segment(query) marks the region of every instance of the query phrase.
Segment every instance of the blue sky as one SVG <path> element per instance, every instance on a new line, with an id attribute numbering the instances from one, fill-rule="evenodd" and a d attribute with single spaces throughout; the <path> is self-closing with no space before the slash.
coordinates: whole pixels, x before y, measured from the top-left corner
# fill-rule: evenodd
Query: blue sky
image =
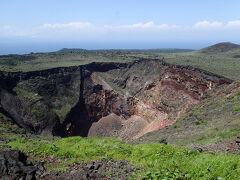
<path id="1" fill-rule="evenodd" d="M 65 47 L 96 49 L 109 48 L 176 48 L 193 48 L 195 49 L 219 42 L 228 41 L 240 43 L 240 0 L 203 0 L 199 1 L 187 0 L 114 0 L 28 0 L 2 0 L 0 3 L 0 54 L 17 53 L 23 53 L 43 51 L 53 51 Z"/>

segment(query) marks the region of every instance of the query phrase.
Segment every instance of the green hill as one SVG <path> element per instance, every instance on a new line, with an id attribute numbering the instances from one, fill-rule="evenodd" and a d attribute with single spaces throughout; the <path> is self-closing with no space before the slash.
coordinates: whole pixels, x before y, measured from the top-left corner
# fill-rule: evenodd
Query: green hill
<path id="1" fill-rule="evenodd" d="M 220 53 L 225 52 L 238 48 L 240 49 L 240 45 L 228 42 L 221 42 L 223 43 L 219 43 L 214 45 L 200 50 L 201 53 Z"/>
<path id="2" fill-rule="evenodd" d="M 174 53 L 169 52 L 177 52 L 179 49 L 160 49 L 138 50 L 95 50 L 73 49 L 63 49 L 57 52 L 47 53 L 34 53 L 22 55 L 10 55 L 0 56 L 0 71 L 9 71 L 13 72 L 18 71 L 23 71 L 23 72 L 39 70 L 48 69 L 59 67 L 63 67 L 76 66 L 86 64 L 93 62 L 129 62 L 137 60 L 142 58 L 149 59 L 164 59 L 164 61 L 174 64 L 191 66 L 195 67 L 214 73 L 224 76 L 233 80 L 240 80 L 240 75 L 239 71 L 240 67 L 240 50 L 239 45 L 234 44 L 230 43 L 220 43 L 198 51 Z M 184 51 L 180 49 L 179 51 Z"/>

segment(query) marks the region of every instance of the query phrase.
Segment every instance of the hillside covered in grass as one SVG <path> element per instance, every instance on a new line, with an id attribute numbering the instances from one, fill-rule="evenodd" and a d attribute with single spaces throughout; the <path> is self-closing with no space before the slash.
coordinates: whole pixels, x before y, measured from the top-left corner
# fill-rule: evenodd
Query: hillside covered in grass
<path id="1" fill-rule="evenodd" d="M 184 65 L 196 67 L 207 71 L 221 75 L 234 80 L 240 80 L 239 67 L 240 69 L 240 46 L 235 44 L 229 43 L 221 43 L 196 51 L 187 52 L 188 50 L 175 49 L 132 50 L 92 50 L 92 51 L 81 49 L 63 49 L 57 52 L 47 53 L 34 53 L 23 55 L 8 55 L 0 56 L 0 71 L 28 71 L 48 69 L 57 67 L 61 67 L 76 66 L 86 64 L 93 62 L 129 62 L 137 60 L 142 58 L 151 59 L 163 59 L 167 62 L 180 65 Z"/>
<path id="2" fill-rule="evenodd" d="M 39 161 L 44 162 L 47 171 L 52 172 L 56 171 L 65 172 L 73 167 L 77 168 L 80 163 L 101 162 L 102 160 L 111 162 L 116 161 L 123 162 L 127 162 L 131 165 L 136 168 L 128 178 L 129 179 L 171 179 L 175 180 L 180 179 L 185 180 L 200 180 L 211 179 L 238 180 L 240 177 L 240 164 L 238 155 L 220 154 L 201 153 L 195 150 L 190 150 L 183 148 L 158 143 L 152 144 L 128 145 L 116 139 L 110 138 L 92 138 L 72 137 L 59 139 L 57 138 L 45 137 L 27 134 L 21 128 L 15 127 L 15 131 L 9 119 L 3 115 L 1 115 L 1 127 L 0 132 L 5 135 L 4 138 L 5 143 L 2 142 L 0 148 L 6 150 L 10 148 L 19 149 L 24 152 L 29 156 L 29 160 L 34 163 Z M 110 170 L 104 172 L 107 178 L 118 178 Z M 121 171 L 128 171 L 124 167 Z"/>
<path id="3" fill-rule="evenodd" d="M 166 56 L 164 56 L 164 60 L 167 62 L 180 65 L 187 65 L 199 68 L 214 73 L 224 76 L 233 80 L 240 80 L 240 76 L 238 72 L 240 68 L 240 46 L 238 45 L 221 43 L 216 45 L 205 48 L 198 51 L 188 52 L 190 53 L 173 54 L 169 54 Z M 222 48 L 225 47 L 226 45 L 226 48 Z"/>
<path id="4" fill-rule="evenodd" d="M 49 168 L 53 170 L 56 169 L 63 170 L 73 163 L 87 162 L 100 160 L 104 158 L 112 160 L 127 160 L 131 164 L 140 168 L 140 169 L 133 174 L 132 178 L 153 179 L 191 179 L 195 180 L 202 179 L 227 179 L 236 180 L 240 178 L 240 164 L 238 155 L 211 154 L 205 153 L 200 153 L 196 151 L 184 149 L 162 144 L 145 144 L 132 146 L 111 138 L 91 138 L 72 137 L 68 138 L 64 138 L 51 143 L 46 142 L 46 140 L 39 139 L 33 140 L 21 139 L 8 143 L 11 147 L 20 149 L 33 157 L 39 158 L 40 161 L 42 158 L 47 162 L 47 157 L 52 156 L 57 159 L 60 159 L 59 163 L 49 164 Z"/>
<path id="5" fill-rule="evenodd" d="M 199 51 L 202 53 L 210 53 L 208 54 L 215 53 L 220 53 L 230 51 L 234 49 L 236 49 L 240 48 L 240 45 L 228 42 L 223 42 L 221 43 L 220 43 L 204 48 Z"/>

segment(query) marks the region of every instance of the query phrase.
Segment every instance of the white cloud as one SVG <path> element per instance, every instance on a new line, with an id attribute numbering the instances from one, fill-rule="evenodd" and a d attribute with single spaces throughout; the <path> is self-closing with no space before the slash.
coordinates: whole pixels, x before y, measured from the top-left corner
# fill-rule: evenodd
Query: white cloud
<path id="1" fill-rule="evenodd" d="M 31 32 L 30 34 L 30 30 L 25 30 L 27 29 L 20 28 L 13 26 L 7 25 L 3 25 L 5 26 L 0 26 L 0 37 L 10 37 L 15 36 L 19 37 L 30 36 Z"/>
<path id="2" fill-rule="evenodd" d="M 229 21 L 227 24 L 228 27 L 231 27 L 240 28 L 240 20 L 236 20 L 234 21 Z"/>
<path id="3" fill-rule="evenodd" d="M 46 29 L 54 29 L 59 30 L 63 29 L 74 30 L 79 30 L 79 32 L 86 29 L 89 30 L 89 29 L 97 31 L 105 32 L 118 31 L 137 31 L 135 32 L 142 31 L 163 31 L 176 30 L 174 31 L 183 30 L 194 30 L 198 29 L 213 30 L 219 30 L 228 28 L 229 29 L 240 29 L 240 20 L 230 21 L 226 23 L 221 22 L 217 21 L 209 22 L 211 21 L 204 21 L 196 22 L 195 24 L 186 26 L 175 25 L 165 24 L 157 24 L 152 21 L 151 21 L 144 23 L 143 22 L 132 24 L 120 25 L 112 26 L 114 25 L 109 25 L 97 26 L 91 23 L 87 22 L 72 22 L 64 24 L 45 24 L 41 26 L 45 28 Z"/>
<path id="4" fill-rule="evenodd" d="M 240 20 L 233 20 L 235 21 L 230 21 L 225 23 L 217 21 L 209 22 L 211 21 L 204 21 L 198 22 L 194 24 L 194 28 L 199 29 L 213 30 L 211 29 L 220 30 L 238 30 L 236 29 L 240 30 Z"/>
<path id="5" fill-rule="evenodd" d="M 216 21 L 212 22 L 206 21 L 200 21 L 202 22 L 198 22 L 194 24 L 194 28 L 201 28 L 208 29 L 217 28 L 221 28 L 225 25 L 221 22 Z"/>
<path id="6" fill-rule="evenodd" d="M 167 39 L 168 37 L 171 38 L 179 37 L 183 38 L 188 36 L 190 34 L 195 37 L 197 36 L 199 37 L 202 35 L 206 36 L 212 34 L 220 37 L 221 33 L 216 32 L 224 32 L 225 34 L 233 32 L 236 34 L 240 34 L 240 20 L 236 20 L 227 22 L 213 21 L 203 21 L 197 22 L 191 25 L 183 25 L 157 24 L 153 21 L 145 22 L 141 22 L 132 24 L 118 25 L 105 25 L 99 26 L 89 22 L 75 22 L 63 23 L 43 24 L 37 27 L 30 28 L 9 26 L 8 25 L 0 27 L 0 37 L 28 37 L 33 38 L 60 39 L 64 39 L 68 38 L 70 40 L 83 39 L 87 40 L 91 39 L 94 40 L 98 38 L 104 39 L 109 38 L 116 38 L 121 39 L 121 37 L 127 37 L 131 38 L 135 37 L 135 39 L 140 38 L 145 38 L 146 39 L 150 37 L 152 38 L 156 37 L 160 38 L 163 37 Z M 202 32 L 204 29 L 204 33 Z"/>
<path id="7" fill-rule="evenodd" d="M 43 24 L 42 27 L 49 29 L 61 29 L 65 28 L 63 29 L 67 28 L 80 29 L 88 28 L 92 27 L 90 28 L 94 27 L 94 25 L 88 22 L 69 22 L 71 23 L 62 24 L 56 23 L 58 24 Z"/>
<path id="8" fill-rule="evenodd" d="M 134 24 L 127 25 L 113 26 L 111 27 L 114 29 L 119 29 L 136 30 L 145 30 L 143 29 L 148 30 L 166 30 L 173 29 L 177 27 L 176 25 L 160 24 L 159 25 L 154 23 L 153 21 L 149 21 L 151 22 L 142 23 L 142 22 Z"/>
<path id="9" fill-rule="evenodd" d="M 97 26 L 91 23 L 87 22 L 72 22 L 64 24 L 44 24 L 40 27 L 42 27 L 46 29 L 60 29 L 58 30 L 64 29 L 75 30 L 94 29 L 100 31 L 131 31 L 135 30 L 139 31 L 144 30 L 166 30 L 175 29 L 179 27 L 175 25 L 161 24 L 156 24 L 152 21 L 148 21 L 150 22 L 142 23 L 142 22 L 134 24 L 120 25 L 115 26 L 111 25 L 109 25 Z"/>

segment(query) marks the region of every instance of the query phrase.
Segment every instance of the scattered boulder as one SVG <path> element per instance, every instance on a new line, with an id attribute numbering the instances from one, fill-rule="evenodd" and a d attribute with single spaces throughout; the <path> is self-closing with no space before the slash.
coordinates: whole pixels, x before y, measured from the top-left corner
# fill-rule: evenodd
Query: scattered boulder
<path id="1" fill-rule="evenodd" d="M 238 135 L 235 141 L 236 143 L 240 145 L 240 135 Z"/>
<path id="2" fill-rule="evenodd" d="M 42 175 L 41 179 L 62 180 L 66 180 L 64 179 L 71 180 L 98 180 L 119 179 L 127 179 L 136 171 L 140 169 L 132 165 L 130 165 L 128 161 L 117 161 L 105 159 L 103 159 L 99 161 L 94 161 L 89 163 L 85 163 L 75 164 L 70 165 L 69 170 L 63 173 L 53 172 L 46 174 Z"/>
<path id="3" fill-rule="evenodd" d="M 167 139 L 162 139 L 158 141 L 160 142 L 158 143 L 164 144 L 168 144 Z"/>
<path id="4" fill-rule="evenodd" d="M 225 152 L 233 154 L 238 153 L 240 152 L 240 136 L 235 137 L 237 138 L 231 139 L 224 139 L 211 144 L 205 145 L 196 144 L 192 144 L 188 145 L 188 148 L 198 150 L 196 151 L 203 152 L 207 152 L 218 153 Z"/>

